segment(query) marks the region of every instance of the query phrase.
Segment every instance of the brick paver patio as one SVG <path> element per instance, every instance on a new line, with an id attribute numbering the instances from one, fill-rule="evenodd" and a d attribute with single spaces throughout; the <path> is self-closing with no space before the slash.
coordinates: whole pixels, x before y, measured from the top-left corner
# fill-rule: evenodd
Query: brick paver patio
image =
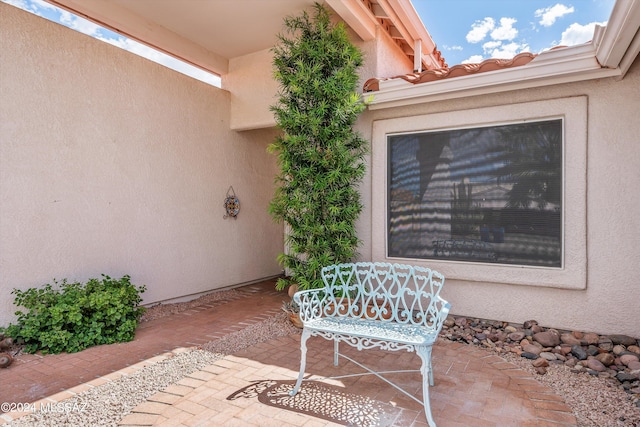
<path id="1" fill-rule="evenodd" d="M 308 341 L 307 373 L 312 378 L 295 398 L 288 398 L 286 391 L 297 375 L 299 360 L 299 335 L 291 335 L 258 344 L 221 359 L 149 398 L 121 419 L 120 426 L 287 426 L 333 426 L 337 425 L 422 427 L 427 425 L 422 406 L 372 375 L 329 380 L 323 378 L 362 372 L 354 364 L 341 360 L 340 366 L 333 367 L 332 343 L 317 337 Z M 10 368 L 1 371 L 0 402 L 60 401 L 86 389 L 114 379 L 167 356 L 167 352 L 177 352 L 221 337 L 276 314 L 287 294 L 274 291 L 274 280 L 239 288 L 238 297 L 141 324 L 133 342 L 92 348 L 79 353 L 41 356 L 21 354 Z M 519 426 L 523 427 L 576 426 L 576 419 L 561 397 L 527 373 L 494 354 L 472 346 L 440 340 L 433 349 L 435 384 L 430 390 L 433 416 L 439 427 Z M 342 350 L 350 357 L 378 370 L 418 369 L 420 362 L 415 354 L 374 350 L 360 352 L 343 345 Z M 389 377 L 421 397 L 420 375 L 403 373 Z M 0 414 L 0 426 L 20 414 Z"/>

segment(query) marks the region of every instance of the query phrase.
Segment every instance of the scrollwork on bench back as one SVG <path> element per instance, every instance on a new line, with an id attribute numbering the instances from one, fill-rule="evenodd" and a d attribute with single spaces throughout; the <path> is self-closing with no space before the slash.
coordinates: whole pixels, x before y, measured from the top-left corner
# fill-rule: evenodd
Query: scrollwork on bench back
<path id="1" fill-rule="evenodd" d="M 425 327 L 439 330 L 445 319 L 440 317 L 442 306 L 446 303 L 439 295 L 444 283 L 444 275 L 425 267 L 385 263 L 369 263 L 363 262 L 328 266 L 322 269 L 321 273 L 325 286 L 323 290 L 299 291 L 300 314 L 303 321 L 323 317 L 332 317 L 343 316 L 373 320 L 386 321 Z"/>

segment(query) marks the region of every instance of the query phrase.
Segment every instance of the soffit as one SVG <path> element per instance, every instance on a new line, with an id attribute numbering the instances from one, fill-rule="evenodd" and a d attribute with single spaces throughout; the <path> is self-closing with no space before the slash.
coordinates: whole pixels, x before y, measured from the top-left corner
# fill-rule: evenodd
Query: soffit
<path id="1" fill-rule="evenodd" d="M 232 58 L 267 49 L 275 45 L 277 34 L 283 30 L 283 17 L 291 15 L 296 15 L 313 4 L 315 0 L 217 0 L 213 1 L 191 0 L 101 0 L 110 2 L 201 46 L 207 50 L 225 58 Z"/>
<path id="2" fill-rule="evenodd" d="M 51 3 L 105 27 L 204 69 L 220 75 L 227 74 L 229 60 L 273 47 L 277 42 L 277 35 L 283 31 L 283 19 L 288 16 L 296 16 L 312 7 L 316 0 L 45 0 Z M 443 63 L 435 49 L 435 45 L 421 23 L 409 0 L 324 0 L 364 41 L 375 37 L 375 28 L 379 27 L 388 32 L 407 56 L 413 58 L 416 39 L 422 41 L 420 58 L 427 69 L 439 68 Z"/>
<path id="3" fill-rule="evenodd" d="M 314 0 L 131 0 L 45 0 L 48 2 L 126 36 L 211 72 L 222 75 L 227 73 L 229 59 L 264 50 L 273 47 L 283 29 L 283 19 L 287 16 L 296 15 L 314 5 Z"/>

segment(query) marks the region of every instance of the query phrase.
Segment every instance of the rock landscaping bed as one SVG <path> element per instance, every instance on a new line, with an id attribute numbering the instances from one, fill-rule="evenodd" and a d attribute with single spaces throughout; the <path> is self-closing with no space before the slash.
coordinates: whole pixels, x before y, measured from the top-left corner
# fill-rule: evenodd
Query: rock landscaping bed
<path id="1" fill-rule="evenodd" d="M 542 327 L 536 320 L 527 321 L 520 325 L 504 322 L 462 317 L 450 317 L 445 322 L 441 336 L 446 339 L 479 346 L 495 352 L 507 360 L 536 375 L 537 380 L 555 390 L 573 410 L 581 427 L 598 427 L 613 426 L 640 427 L 640 343 L 638 339 L 624 335 L 601 335 L 576 331 L 568 331 Z"/>

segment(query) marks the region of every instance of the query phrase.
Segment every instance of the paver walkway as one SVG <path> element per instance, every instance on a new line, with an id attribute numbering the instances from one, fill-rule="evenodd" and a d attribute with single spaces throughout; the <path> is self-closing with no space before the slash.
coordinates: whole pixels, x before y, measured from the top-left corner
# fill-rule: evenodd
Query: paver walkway
<path id="1" fill-rule="evenodd" d="M 297 375 L 299 360 L 299 335 L 291 335 L 258 344 L 226 357 L 178 382 L 139 405 L 121 420 L 121 426 L 147 425 L 180 427 L 185 426 L 333 426 L 337 425 L 422 427 L 427 426 L 422 406 L 374 376 L 361 376 L 330 380 L 325 377 L 363 372 L 360 368 L 342 359 L 339 367 L 333 367 L 332 343 L 317 337 L 308 340 L 307 374 L 312 376 L 295 398 L 286 395 Z M 140 361 L 171 351 L 178 347 L 189 347 L 213 340 L 271 316 L 278 312 L 286 294 L 275 292 L 273 280 L 241 288 L 237 298 L 143 323 L 133 342 L 94 348 L 70 355 L 44 356 L 20 356 L 15 364 L 0 373 L 4 389 L 0 390 L 0 401 L 29 402 L 48 396 L 47 400 L 58 401 L 89 387 L 120 376 L 120 369 L 131 370 L 143 365 Z M 436 386 L 430 389 L 433 416 L 439 427 L 485 426 L 504 427 L 576 426 L 576 419 L 560 397 L 527 373 L 494 354 L 472 346 L 440 340 L 433 349 L 433 360 Z M 370 350 L 359 352 L 343 344 L 342 350 L 350 357 L 377 370 L 419 369 L 419 358 L 411 353 Z M 389 376 L 421 397 L 421 375 L 404 373 Z M 2 414 L 0 425 L 10 418 L 11 414 Z"/>

